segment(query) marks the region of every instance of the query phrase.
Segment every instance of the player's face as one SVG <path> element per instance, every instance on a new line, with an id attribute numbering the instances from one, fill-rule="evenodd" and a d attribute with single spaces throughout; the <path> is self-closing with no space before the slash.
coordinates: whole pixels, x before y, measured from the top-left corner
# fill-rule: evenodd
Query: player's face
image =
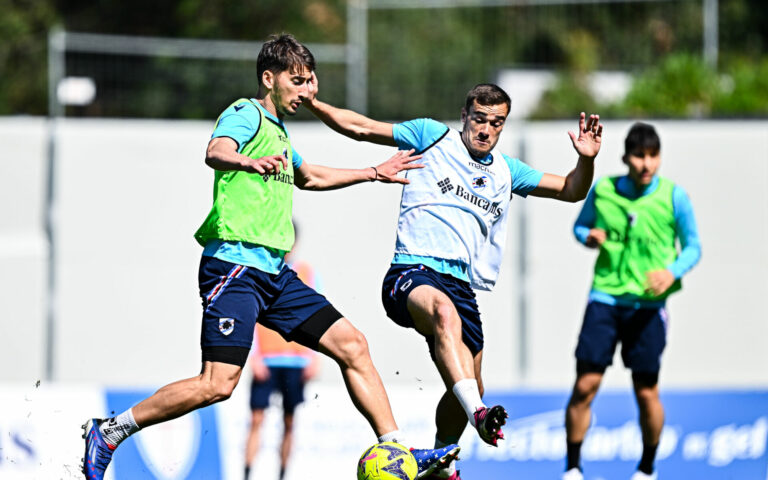
<path id="1" fill-rule="evenodd" d="M 276 109 L 282 114 L 292 116 L 296 114 L 299 107 L 302 103 L 301 97 L 305 97 L 309 96 L 308 85 L 312 78 L 311 71 L 307 66 L 302 66 L 289 70 L 283 71 L 276 75 L 273 88 L 271 94 Z"/>
<path id="2" fill-rule="evenodd" d="M 661 160 L 659 150 L 639 150 L 632 152 L 624 157 L 624 162 L 629 168 L 629 177 L 633 180 L 636 185 L 645 186 L 649 185 L 652 181 L 659 168 Z"/>
<path id="3" fill-rule="evenodd" d="M 480 158 L 484 157 L 494 148 L 498 141 L 509 112 L 506 104 L 488 105 L 480 105 L 475 100 L 469 110 L 462 109 L 462 119 L 463 127 L 462 134 L 462 139 L 469 152 L 474 156 Z"/>

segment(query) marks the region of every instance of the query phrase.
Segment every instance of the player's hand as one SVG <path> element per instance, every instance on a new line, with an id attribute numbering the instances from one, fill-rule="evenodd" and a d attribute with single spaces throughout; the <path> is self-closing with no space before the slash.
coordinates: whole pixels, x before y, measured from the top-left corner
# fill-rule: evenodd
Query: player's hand
<path id="1" fill-rule="evenodd" d="M 268 368 L 260 357 L 254 357 L 251 362 L 251 367 L 253 375 L 253 380 L 259 382 L 264 382 L 270 378 L 270 372 Z"/>
<path id="2" fill-rule="evenodd" d="M 649 272 L 646 275 L 646 292 L 658 296 L 666 292 L 675 282 L 675 278 L 672 272 L 666 269 L 662 269 Z"/>
<path id="3" fill-rule="evenodd" d="M 578 135 L 570 131 L 568 133 L 575 149 L 580 156 L 590 158 L 594 158 L 598 153 L 601 146 L 603 125 L 599 123 L 599 115 L 590 115 L 588 121 L 584 112 L 581 112 L 579 120 L 579 131 Z"/>
<path id="4" fill-rule="evenodd" d="M 288 158 L 284 155 L 272 155 L 249 160 L 251 161 L 245 166 L 244 170 L 250 173 L 271 174 L 279 172 L 282 165 L 283 170 L 287 170 L 288 166 Z"/>
<path id="5" fill-rule="evenodd" d="M 376 167 L 376 171 L 377 175 L 375 180 L 385 183 L 395 183 L 406 184 L 410 183 L 408 179 L 397 176 L 398 173 L 405 170 L 424 168 L 423 164 L 412 163 L 421 159 L 423 155 L 416 155 L 414 149 L 408 150 L 399 150 L 396 154 L 386 161 Z"/>
<path id="6" fill-rule="evenodd" d="M 319 86 L 318 79 L 314 70 L 311 73 L 311 79 L 307 83 L 307 96 L 300 95 L 302 102 L 306 102 L 311 105 L 316 97 L 319 90 Z"/>
<path id="7" fill-rule="evenodd" d="M 595 228 L 591 228 L 586 239 L 585 246 L 592 248 L 599 248 L 605 241 L 607 237 L 606 231 L 601 229 Z"/>

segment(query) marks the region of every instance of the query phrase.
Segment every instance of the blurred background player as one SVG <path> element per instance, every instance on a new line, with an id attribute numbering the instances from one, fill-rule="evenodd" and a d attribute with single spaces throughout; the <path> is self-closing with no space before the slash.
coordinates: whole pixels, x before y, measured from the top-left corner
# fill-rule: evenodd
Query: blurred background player
<path id="1" fill-rule="evenodd" d="M 349 110 L 338 109 L 309 96 L 307 108 L 331 128 L 354 139 L 414 150 L 423 155 L 424 168 L 407 173 L 409 184 L 403 189 L 394 258 L 383 282 L 382 299 L 387 315 L 399 325 L 417 330 L 426 340 L 430 355 L 447 387 L 436 409 L 436 447 L 457 442 L 469 421 L 483 441 L 495 447 L 503 435 L 501 429 L 508 415 L 501 405 L 488 407 L 482 402 L 483 388 L 481 369 L 484 341 L 480 315 L 473 288 L 489 290 L 494 286 L 500 269 L 506 237 L 507 215 L 512 195 L 545 197 L 570 202 L 585 198 L 593 178 L 594 160 L 600 149 L 602 129 L 597 115 L 580 114 L 578 134 L 568 132 L 578 157 L 575 168 L 566 176 L 548 174 L 532 169 L 518 159 L 505 156 L 496 147 L 511 107 L 510 96 L 495 84 L 480 84 L 469 90 L 461 113 L 462 131 L 451 130 L 446 124 L 423 118 L 397 124 L 376 121 Z M 459 472 L 452 465 L 434 476 L 458 480 Z"/>
<path id="2" fill-rule="evenodd" d="M 701 248 L 693 208 L 685 191 L 671 181 L 657 175 L 661 160 L 659 135 L 651 125 L 638 122 L 632 126 L 625 140 L 624 162 L 628 168 L 627 175 L 600 178 L 591 190 L 574 225 L 574 234 L 582 244 L 599 250 L 594 270 L 594 278 L 576 350 L 577 377 L 566 413 L 567 447 L 567 465 L 563 480 L 583 480 L 579 452 L 590 423 L 592 403 L 606 369 L 611 363 L 617 343 L 621 342 L 623 364 L 631 370 L 643 442 L 643 454 L 632 480 L 655 479 L 654 461 L 664 422 L 664 410 L 659 398 L 658 379 L 661 356 L 666 344 L 668 318 L 665 306 L 666 298 L 681 288 L 681 278 L 700 260 Z M 682 248 L 679 254 L 675 245 L 678 238 Z"/>
<path id="3" fill-rule="evenodd" d="M 308 49 L 286 33 L 264 43 L 257 59 L 259 86 L 257 98 L 237 100 L 220 115 L 206 150 L 205 163 L 215 171 L 213 207 L 194 237 L 204 247 L 198 274 L 199 288 L 204 310 L 201 333 L 202 367 L 200 375 L 168 384 L 133 407 L 109 419 L 90 418 L 84 425 L 85 451 L 82 470 L 88 480 L 102 480 L 114 452 L 121 442 L 142 428 L 175 419 L 197 409 L 228 399 L 237 385 L 250 350 L 257 321 L 279 332 L 286 338 L 324 353 L 338 363 L 351 401 L 368 422 L 380 442 L 393 441 L 408 445 L 395 421 L 382 381 L 372 362 L 365 337 L 322 296 L 299 280 L 283 258 L 293 245 L 294 235 L 292 222 L 294 186 L 306 190 L 332 190 L 364 182 L 407 183 L 398 172 L 420 166 L 412 163 L 420 158 L 402 150 L 380 165 L 359 169 L 341 169 L 309 164 L 293 149 L 283 118 L 295 115 L 304 98 L 315 90 L 314 77 L 315 59 Z M 446 466 L 459 452 L 458 444 L 438 450 L 420 449 L 413 452 L 419 463 L 420 478 Z"/>
<path id="4" fill-rule="evenodd" d="M 284 479 L 293 444 L 294 414 L 297 406 L 304 401 L 304 388 L 306 383 L 316 376 L 319 366 L 319 360 L 314 351 L 295 342 L 287 342 L 276 332 L 257 324 L 250 359 L 252 374 L 250 401 L 251 423 L 246 444 L 245 461 L 245 480 L 249 480 L 250 472 L 261 443 L 261 429 L 271 393 L 278 390 L 281 394 L 283 411 L 283 431 L 280 446 L 280 480 Z M 285 257 L 288 266 L 294 270 L 301 281 L 318 292 L 322 292 L 317 276 L 312 266 L 308 262 L 292 258 L 299 236 L 298 226 L 294 223 L 295 238 L 294 247 Z"/>

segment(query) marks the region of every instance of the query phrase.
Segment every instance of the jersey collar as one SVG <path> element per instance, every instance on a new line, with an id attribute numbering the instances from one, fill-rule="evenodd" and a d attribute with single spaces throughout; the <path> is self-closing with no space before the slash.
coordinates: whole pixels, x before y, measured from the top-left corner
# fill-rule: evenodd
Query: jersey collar
<path id="1" fill-rule="evenodd" d="M 644 187 L 638 188 L 632 179 L 627 175 L 624 176 L 620 177 L 616 187 L 619 193 L 628 198 L 637 198 L 651 194 L 655 191 L 659 184 L 659 176 L 655 174 L 650 184 Z"/>

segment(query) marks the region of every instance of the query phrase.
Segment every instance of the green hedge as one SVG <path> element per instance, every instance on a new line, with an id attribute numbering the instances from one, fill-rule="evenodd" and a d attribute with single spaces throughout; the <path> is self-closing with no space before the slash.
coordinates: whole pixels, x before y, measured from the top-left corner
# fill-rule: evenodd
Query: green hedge
<path id="1" fill-rule="evenodd" d="M 727 65 L 718 73 L 704 62 L 699 55 L 675 54 L 664 57 L 658 64 L 634 76 L 630 90 L 622 101 L 612 104 L 597 104 L 579 79 L 582 74 L 572 73 L 563 73 L 554 87 L 545 92 L 532 117 L 538 119 L 571 117 L 575 112 L 587 110 L 600 112 L 603 116 L 622 117 L 703 118 L 718 117 L 768 117 L 768 56 L 756 62 L 739 60 Z"/>

